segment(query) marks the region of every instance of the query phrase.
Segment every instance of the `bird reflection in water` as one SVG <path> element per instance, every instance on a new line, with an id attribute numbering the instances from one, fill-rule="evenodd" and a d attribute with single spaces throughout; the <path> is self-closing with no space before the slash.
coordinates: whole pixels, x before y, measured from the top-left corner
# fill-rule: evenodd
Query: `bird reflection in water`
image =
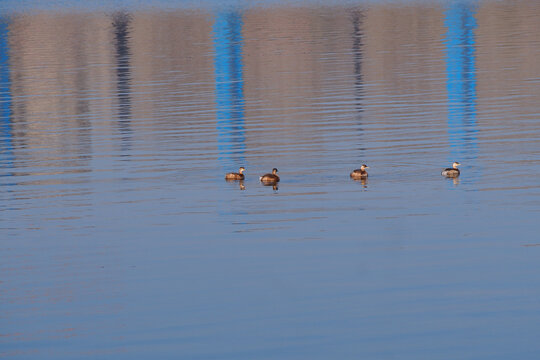
<path id="1" fill-rule="evenodd" d="M 272 186 L 272 189 L 276 191 L 278 190 L 278 183 L 275 181 L 269 181 L 261 180 L 261 183 L 265 186 Z"/>
<path id="2" fill-rule="evenodd" d="M 240 190 L 245 190 L 246 188 L 244 184 L 244 180 L 243 180 L 225 179 L 227 183 L 232 184 L 238 184 Z"/>
<path id="3" fill-rule="evenodd" d="M 454 186 L 458 186 L 460 182 L 460 181 L 459 177 L 455 177 L 451 178 L 447 178 L 450 180 L 451 179 L 453 183 Z"/>
<path id="4" fill-rule="evenodd" d="M 351 178 L 352 180 L 361 184 L 363 189 L 367 189 L 368 179 L 366 178 Z"/>

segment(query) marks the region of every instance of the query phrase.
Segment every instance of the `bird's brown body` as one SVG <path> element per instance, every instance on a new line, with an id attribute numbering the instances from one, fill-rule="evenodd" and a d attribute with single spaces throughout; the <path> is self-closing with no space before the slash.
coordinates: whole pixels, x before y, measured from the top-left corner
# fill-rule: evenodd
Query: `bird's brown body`
<path id="1" fill-rule="evenodd" d="M 454 162 L 452 168 L 447 168 L 442 171 L 441 174 L 442 175 L 446 177 L 457 177 L 460 175 L 460 171 L 457 167 L 461 164 L 458 162 Z"/>
<path id="2" fill-rule="evenodd" d="M 350 177 L 354 179 L 366 179 L 368 176 L 366 169 L 369 168 L 367 165 L 363 164 L 360 169 L 356 169 L 354 170 L 350 173 Z"/>
<path id="3" fill-rule="evenodd" d="M 244 167 L 240 167 L 238 173 L 233 172 L 229 173 L 226 174 L 225 177 L 226 180 L 244 180 L 245 178 L 244 174 L 242 173 L 246 170 L 245 169 Z"/>
<path id="4" fill-rule="evenodd" d="M 272 171 L 272 173 L 268 173 L 263 175 L 259 178 L 261 182 L 262 182 L 269 185 L 274 184 L 280 181 L 280 177 L 277 174 L 278 171 L 275 167 Z"/>

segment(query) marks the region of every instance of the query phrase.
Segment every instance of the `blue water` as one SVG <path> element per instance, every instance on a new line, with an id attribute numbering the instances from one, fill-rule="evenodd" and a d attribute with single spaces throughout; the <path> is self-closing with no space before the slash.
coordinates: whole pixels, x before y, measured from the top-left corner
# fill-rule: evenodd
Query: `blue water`
<path id="1" fill-rule="evenodd" d="M 540 207 L 540 64 L 540 7 L 535 1 L 417 2 L 296 2 L 220 3 L 208 1 L 169 5 L 157 0 L 144 5 L 128 1 L 117 4 L 44 2 L 3 3 L 0 27 L 0 358 L 19 359 L 535 359 L 540 350 L 540 241 L 538 234 Z M 263 186 L 257 178 L 277 166 L 281 180 L 277 187 Z M 460 178 L 446 180 L 439 173 L 454 161 L 462 162 Z M 368 181 L 352 181 L 348 173 L 364 164 L 370 165 Z M 246 166 L 245 182 L 225 182 L 224 173 Z"/>

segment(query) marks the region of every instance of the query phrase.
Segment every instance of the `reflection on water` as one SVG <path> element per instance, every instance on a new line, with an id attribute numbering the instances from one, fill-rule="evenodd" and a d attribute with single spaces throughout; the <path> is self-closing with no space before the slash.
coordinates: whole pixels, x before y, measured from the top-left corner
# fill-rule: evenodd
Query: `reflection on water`
<path id="1" fill-rule="evenodd" d="M 232 164 L 238 166 L 246 164 L 243 156 L 245 149 L 244 120 L 244 108 L 242 60 L 242 14 L 238 12 L 221 12 L 216 15 L 213 28 L 215 61 L 216 110 L 218 138 L 219 159 L 226 168 Z"/>
<path id="2" fill-rule="evenodd" d="M 151 8 L 127 1 L 120 7 L 83 11 L 72 9 L 8 13 L 0 22 L 0 357 L 19 359 L 145 359 L 149 358 L 254 359 L 270 357 L 298 359 L 534 358 L 539 351 L 540 305 L 537 235 L 540 192 L 538 181 L 539 144 L 540 7 L 536 1 L 433 2 L 370 2 L 354 8 L 347 3 L 247 4 L 227 7 L 208 2 L 183 6 L 150 2 Z M 444 179 L 439 172 L 455 160 L 465 164 L 460 178 Z M 350 171 L 366 162 L 372 166 L 368 180 L 350 181 Z M 277 166 L 283 174 L 280 184 L 260 182 L 258 176 Z M 243 181 L 223 182 L 224 173 L 249 165 Z"/>
<path id="3" fill-rule="evenodd" d="M 474 18 L 476 4 L 465 2 L 451 2 L 445 12 L 445 24 L 448 29 L 446 43 L 447 61 L 448 125 L 449 140 L 451 151 L 449 161 L 467 160 L 470 166 L 476 164 L 470 160 L 476 158 L 477 149 L 476 128 L 476 79 L 475 38 L 474 31 L 477 26 L 475 16 Z"/>
<path id="4" fill-rule="evenodd" d="M 2 156 L 0 160 L 1 162 L 0 168 L 6 168 L 11 166 L 12 147 L 11 140 L 11 128 L 10 124 L 11 118 L 11 98 L 10 87 L 9 58 L 8 35 L 9 31 L 8 26 L 8 20 L 0 17 L 0 152 Z"/>
<path id="5" fill-rule="evenodd" d="M 122 151 L 129 151 L 131 131 L 130 123 L 131 117 L 131 89 L 130 62 L 129 33 L 131 18 L 129 14 L 120 12 L 114 14 L 112 25 L 114 33 L 114 43 L 116 63 L 116 91 L 118 102 L 118 122 L 120 131 L 122 135 Z"/>
<path id="6" fill-rule="evenodd" d="M 367 189 L 367 186 L 368 182 L 367 178 L 351 178 L 351 180 L 357 182 L 361 184 L 363 189 Z"/>
<path id="7" fill-rule="evenodd" d="M 261 184 L 264 186 L 269 187 L 271 186 L 273 190 L 278 190 L 278 183 L 271 181 L 261 181 Z"/>
<path id="8" fill-rule="evenodd" d="M 240 190 L 245 190 L 246 188 L 244 182 L 244 180 L 236 180 L 226 179 L 225 181 L 228 183 L 237 187 L 239 187 Z"/>
<path id="9" fill-rule="evenodd" d="M 354 91 L 355 105 L 357 112 L 356 118 L 358 125 L 358 133 L 359 145 L 358 149 L 359 153 L 359 162 L 365 161 L 364 154 L 365 149 L 362 143 L 363 139 L 362 138 L 362 117 L 364 109 L 362 101 L 363 99 L 363 93 L 362 64 L 363 57 L 362 52 L 363 43 L 362 42 L 362 28 L 361 28 L 364 15 L 362 11 L 356 9 L 351 11 L 351 20 L 353 24 L 353 34 L 352 32 L 353 40 L 352 48 L 355 80 L 354 83 Z"/>

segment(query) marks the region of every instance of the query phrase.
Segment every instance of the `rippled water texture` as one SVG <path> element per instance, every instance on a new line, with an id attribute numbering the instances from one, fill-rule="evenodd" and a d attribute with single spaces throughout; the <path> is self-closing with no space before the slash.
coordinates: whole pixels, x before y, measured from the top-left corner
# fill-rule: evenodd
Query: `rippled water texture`
<path id="1" fill-rule="evenodd" d="M 0 358 L 22 359 L 536 359 L 540 351 L 540 39 L 540 5 L 537 1 L 419 2 L 306 2 L 221 5 L 210 1 L 178 7 L 159 2 L 142 5 L 125 1 L 121 9 L 103 5 L 20 4 L 0 14 Z M 277 166 L 281 180 L 277 187 L 260 185 L 258 177 Z M 351 181 L 349 172 L 364 163 L 370 165 L 368 181 Z M 224 181 L 224 174 L 243 165 L 247 169 L 244 183 Z M 460 178 L 451 180 L 439 174 L 454 161 L 462 162 Z"/>

